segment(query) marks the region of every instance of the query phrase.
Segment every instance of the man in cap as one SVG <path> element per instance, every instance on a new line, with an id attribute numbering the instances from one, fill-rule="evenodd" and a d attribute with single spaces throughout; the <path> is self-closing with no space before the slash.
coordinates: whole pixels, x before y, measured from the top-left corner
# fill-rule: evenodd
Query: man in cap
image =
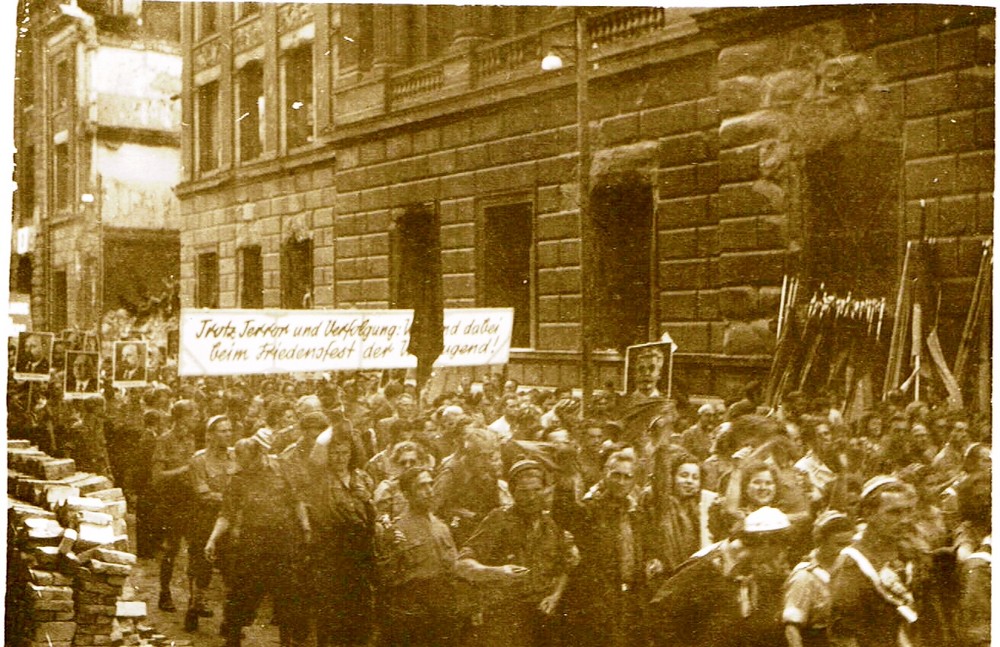
<path id="1" fill-rule="evenodd" d="M 548 473 L 541 463 L 527 459 L 516 462 L 509 470 L 507 477 L 515 504 L 495 509 L 489 513 L 462 549 L 460 559 L 467 566 L 509 566 L 515 581 L 487 593 L 483 614 L 483 623 L 478 629 L 478 637 L 485 646 L 507 646 L 514 647 L 552 644 L 552 636 L 547 633 L 547 618 L 553 615 L 561 599 L 574 558 L 572 544 L 545 509 L 547 505 Z"/>
<path id="2" fill-rule="evenodd" d="M 697 422 L 681 434 L 680 444 L 700 461 L 706 460 L 711 453 L 714 432 L 717 426 L 716 409 L 712 403 L 706 403 L 699 406 Z"/>
<path id="3" fill-rule="evenodd" d="M 813 525 L 813 536 L 816 548 L 810 552 L 806 559 L 795 566 L 785 583 L 782 619 L 785 626 L 785 636 L 789 647 L 826 647 L 829 643 L 827 637 L 830 607 L 830 572 L 841 550 L 850 544 L 856 527 L 845 513 L 830 510 L 819 515 Z"/>
<path id="4" fill-rule="evenodd" d="M 747 515 L 742 525 L 727 539 L 699 551 L 667 580 L 651 601 L 652 644 L 674 647 L 704 647 L 708 645 L 725 645 L 729 647 L 774 647 L 783 643 L 782 628 L 778 620 L 781 601 L 781 586 L 786 574 L 785 562 L 790 524 L 788 517 L 778 509 L 764 506 Z"/>
<path id="5" fill-rule="evenodd" d="M 303 435 L 302 423 L 306 416 L 312 413 L 323 413 L 322 401 L 315 395 L 306 395 L 299 398 L 294 405 L 294 414 L 297 421 L 294 425 L 278 430 L 274 430 L 274 435 L 272 441 L 272 447 L 268 452 L 278 456 L 286 449 L 297 442 Z"/>
<path id="6" fill-rule="evenodd" d="M 511 502 L 506 482 L 500 479 L 502 467 L 500 444 L 492 432 L 481 428 L 470 428 L 465 431 L 461 446 L 452 459 L 446 462 L 436 477 L 433 489 L 433 511 L 450 526 L 457 545 L 462 545 L 491 510 Z"/>
<path id="7" fill-rule="evenodd" d="M 640 644 L 642 635 L 636 630 L 640 613 L 640 601 L 638 590 L 642 583 L 641 527 L 636 495 L 637 461 L 634 449 L 628 448 L 611 454 L 606 461 L 603 478 L 578 502 L 572 472 L 564 470 L 555 489 L 552 511 L 554 518 L 561 527 L 571 532 L 580 551 L 581 563 L 574 572 L 566 596 L 567 614 L 573 641 L 581 645 L 598 645 L 615 647 Z"/>
<path id="8" fill-rule="evenodd" d="M 891 476 L 876 476 L 865 484 L 861 492 L 860 515 L 867 524 L 859 539 L 843 551 L 832 573 L 830 639 L 832 645 L 847 647 L 905 647 L 910 645 L 909 626 L 917 619 L 913 597 L 909 590 L 909 573 L 902 548 L 905 542 L 912 538 L 917 495 L 913 486 Z"/>
<path id="9" fill-rule="evenodd" d="M 236 442 L 233 452 L 241 468 L 232 477 L 223 495 L 221 508 L 213 530 L 204 547 L 205 558 L 212 563 L 217 558 L 219 542 L 229 534 L 230 568 L 226 572 L 227 595 L 224 610 L 223 630 L 226 647 L 240 647 L 242 628 L 251 624 L 264 595 L 270 596 L 274 623 L 278 625 L 280 644 L 285 647 L 302 644 L 308 625 L 299 590 L 302 585 L 297 575 L 304 560 L 303 548 L 310 540 L 311 528 L 302 499 L 277 467 L 274 459 L 266 454 L 266 437 L 257 434 Z"/>
<path id="10" fill-rule="evenodd" d="M 196 449 L 195 428 L 200 425 L 197 407 L 192 400 L 182 399 L 174 403 L 170 410 L 171 429 L 157 438 L 152 459 L 152 482 L 162 531 L 163 551 L 160 564 L 160 585 L 159 606 L 161 610 L 171 612 L 175 610 L 170 587 L 173 574 L 174 561 L 180 549 L 181 540 L 187 535 L 194 495 L 189 476 L 189 461 Z"/>

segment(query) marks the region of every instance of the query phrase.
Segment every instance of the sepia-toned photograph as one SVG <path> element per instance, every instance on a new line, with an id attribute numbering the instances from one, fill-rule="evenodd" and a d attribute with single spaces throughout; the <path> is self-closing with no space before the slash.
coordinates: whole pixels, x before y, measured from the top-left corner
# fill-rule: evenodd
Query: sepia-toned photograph
<path id="1" fill-rule="evenodd" d="M 224 0 L 18 0 L 5 3 L 10 195 L 7 416 L 8 538 L 4 642 L 15 647 L 819 647 L 960 647 L 992 644 L 993 249 L 996 171 L 996 3 L 876 3 L 733 6 L 355 3 Z"/>

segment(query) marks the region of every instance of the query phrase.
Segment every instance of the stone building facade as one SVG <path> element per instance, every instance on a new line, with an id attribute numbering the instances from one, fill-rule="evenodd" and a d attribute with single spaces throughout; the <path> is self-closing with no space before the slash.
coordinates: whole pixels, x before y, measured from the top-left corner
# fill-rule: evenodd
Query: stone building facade
<path id="1" fill-rule="evenodd" d="M 670 334 L 678 345 L 676 376 L 687 392 L 726 395 L 767 370 L 774 347 L 773 326 L 784 276 L 800 276 L 805 287 L 892 299 L 906 240 L 933 238 L 932 266 L 942 290 L 941 331 L 951 349 L 968 305 L 983 239 L 993 234 L 995 16 L 990 8 L 949 6 L 857 6 L 716 10 L 627 7 L 587 11 L 591 211 L 596 254 L 587 260 L 597 280 L 591 300 L 581 303 L 576 86 L 573 59 L 561 71 L 541 71 L 542 57 L 575 41 L 574 8 L 202 3 L 182 9 L 183 93 L 183 180 L 177 187 L 182 219 L 182 300 L 185 307 L 410 308 L 427 295 L 440 294 L 445 307 L 514 306 L 514 349 L 507 374 L 526 384 L 579 385 L 580 311 L 586 306 L 594 322 L 596 384 L 621 386 L 622 348 Z"/>
<path id="2" fill-rule="evenodd" d="M 174 2 L 125 2 L 118 0 L 84 0 L 66 5 L 46 0 L 21 0 L 18 5 L 18 37 L 14 137 L 16 146 L 11 291 L 30 294 L 32 323 L 35 328 L 59 332 L 67 328 L 94 330 L 105 312 L 120 309 L 134 311 L 149 297 L 164 293 L 164 281 L 179 275 L 178 203 L 172 189 L 180 179 L 180 99 L 179 4 Z"/>

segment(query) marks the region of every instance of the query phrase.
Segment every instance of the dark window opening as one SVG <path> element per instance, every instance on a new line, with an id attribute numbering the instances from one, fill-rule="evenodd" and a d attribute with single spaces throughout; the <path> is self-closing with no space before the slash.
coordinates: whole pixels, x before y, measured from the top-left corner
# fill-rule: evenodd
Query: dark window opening
<path id="1" fill-rule="evenodd" d="M 14 291 L 23 294 L 29 294 L 32 292 L 33 272 L 33 264 L 31 255 L 24 254 L 18 256 L 16 269 Z"/>
<path id="2" fill-rule="evenodd" d="M 73 82 L 71 66 L 69 60 L 64 58 L 56 64 L 55 84 L 54 91 L 55 92 L 54 103 L 57 110 L 69 107 L 72 94 Z"/>
<path id="3" fill-rule="evenodd" d="M 439 214 L 433 202 L 409 206 L 396 220 L 391 235 L 391 278 L 390 293 L 393 308 L 415 310 L 410 340 L 409 352 L 421 360 L 418 372 L 426 376 L 431 362 L 439 355 L 442 349 L 443 308 L 441 251 Z"/>
<path id="4" fill-rule="evenodd" d="M 198 5 L 198 39 L 203 39 L 217 32 L 217 4 L 214 2 L 203 2 Z"/>
<path id="5" fill-rule="evenodd" d="M 240 157 L 242 161 L 252 160 L 260 156 L 263 146 L 263 120 L 264 108 L 263 69 L 261 61 L 249 61 L 240 71 L 238 75 L 238 128 L 240 148 Z"/>
<path id="6" fill-rule="evenodd" d="M 260 246 L 248 246 L 240 249 L 241 280 L 240 285 L 240 307 L 250 309 L 258 309 L 263 308 L 263 266 Z"/>
<path id="7" fill-rule="evenodd" d="M 197 255 L 196 307 L 205 308 L 219 308 L 219 261 L 217 252 L 208 252 Z"/>
<path id="8" fill-rule="evenodd" d="M 51 322 L 50 329 L 56 331 L 62 331 L 68 327 L 68 322 L 67 299 L 68 294 L 67 287 L 67 274 L 65 270 L 59 270 L 52 273 L 52 296 L 51 300 L 52 306 Z"/>
<path id="9" fill-rule="evenodd" d="M 260 2 L 236 2 L 234 6 L 236 10 L 236 16 L 237 20 L 260 13 Z"/>
<path id="10" fill-rule="evenodd" d="M 547 12 L 549 8 L 543 7 L 513 6 L 490 6 L 484 8 L 487 12 L 487 21 L 490 37 L 494 39 L 501 39 L 511 37 L 523 32 L 533 25 L 542 24 L 543 12 Z"/>
<path id="11" fill-rule="evenodd" d="M 805 209 L 806 248 L 804 257 L 806 273 L 814 290 L 822 284 L 828 292 L 844 296 L 850 291 L 855 297 L 880 297 L 892 294 L 897 272 L 898 222 L 897 208 L 901 151 L 898 143 L 883 141 L 877 143 L 856 141 L 852 143 L 836 144 L 808 155 L 806 159 L 807 203 Z"/>
<path id="12" fill-rule="evenodd" d="M 282 245 L 281 264 L 281 308 L 296 309 L 311 308 L 313 303 L 313 242 L 310 238 L 299 241 L 289 240 Z"/>
<path id="13" fill-rule="evenodd" d="M 511 343 L 513 347 L 526 348 L 531 346 L 531 293 L 532 203 L 518 203 L 485 208 L 483 240 L 483 273 L 482 288 L 483 305 L 487 307 L 511 307 L 515 310 Z"/>
<path id="14" fill-rule="evenodd" d="M 70 155 L 68 142 L 55 145 L 55 204 L 58 209 L 63 210 L 70 208 L 72 204 L 71 198 L 73 191 L 73 187 L 72 168 L 70 162 Z"/>
<path id="15" fill-rule="evenodd" d="M 197 113 L 198 121 L 198 132 L 199 172 L 206 172 L 216 169 L 219 164 L 219 156 L 220 148 L 218 139 L 219 135 L 218 121 L 219 117 L 219 87 L 218 82 L 210 82 L 199 88 Z"/>
<path id="16" fill-rule="evenodd" d="M 284 69 L 285 82 L 284 87 L 285 136 L 287 149 L 292 149 L 307 144 L 313 140 L 313 123 L 314 115 L 313 86 L 312 43 L 291 50 L 285 54 Z"/>
<path id="17" fill-rule="evenodd" d="M 374 7 L 370 4 L 346 4 L 341 6 L 341 37 L 338 41 L 338 55 L 341 69 L 348 70 L 354 68 L 361 70 L 367 70 L 371 68 L 373 55 L 374 33 Z"/>
<path id="18" fill-rule="evenodd" d="M 651 187 L 642 179 L 598 186 L 592 193 L 592 211 L 594 254 L 590 261 L 594 288 L 593 303 L 583 305 L 590 308 L 593 326 L 592 342 L 595 348 L 612 348 L 623 352 L 628 345 L 649 342 L 650 292 L 650 264 L 653 203 Z"/>

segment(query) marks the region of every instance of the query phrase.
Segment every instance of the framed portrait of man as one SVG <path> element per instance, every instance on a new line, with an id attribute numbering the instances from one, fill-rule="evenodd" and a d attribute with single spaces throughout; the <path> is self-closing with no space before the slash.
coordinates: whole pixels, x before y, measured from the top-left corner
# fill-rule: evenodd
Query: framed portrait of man
<path id="1" fill-rule="evenodd" d="M 625 368 L 625 384 L 626 398 L 631 399 L 665 398 L 669 397 L 670 383 L 670 365 L 672 353 L 672 343 L 664 341 L 630 346 L 626 349 Z"/>
<path id="2" fill-rule="evenodd" d="M 48 381 L 52 364 L 52 348 L 55 334 L 46 332 L 33 332 L 21 331 L 18 338 L 17 357 L 14 376 L 16 380 L 27 381 Z"/>
<path id="3" fill-rule="evenodd" d="M 117 388 L 126 388 L 147 386 L 147 362 L 148 350 L 146 342 L 127 340 L 114 342 L 113 369 L 113 386 Z"/>
<path id="4" fill-rule="evenodd" d="M 64 380 L 64 399 L 84 399 L 101 397 L 100 386 L 100 357 L 98 353 L 87 351 L 68 351 L 65 353 L 66 359 L 66 368 Z"/>

